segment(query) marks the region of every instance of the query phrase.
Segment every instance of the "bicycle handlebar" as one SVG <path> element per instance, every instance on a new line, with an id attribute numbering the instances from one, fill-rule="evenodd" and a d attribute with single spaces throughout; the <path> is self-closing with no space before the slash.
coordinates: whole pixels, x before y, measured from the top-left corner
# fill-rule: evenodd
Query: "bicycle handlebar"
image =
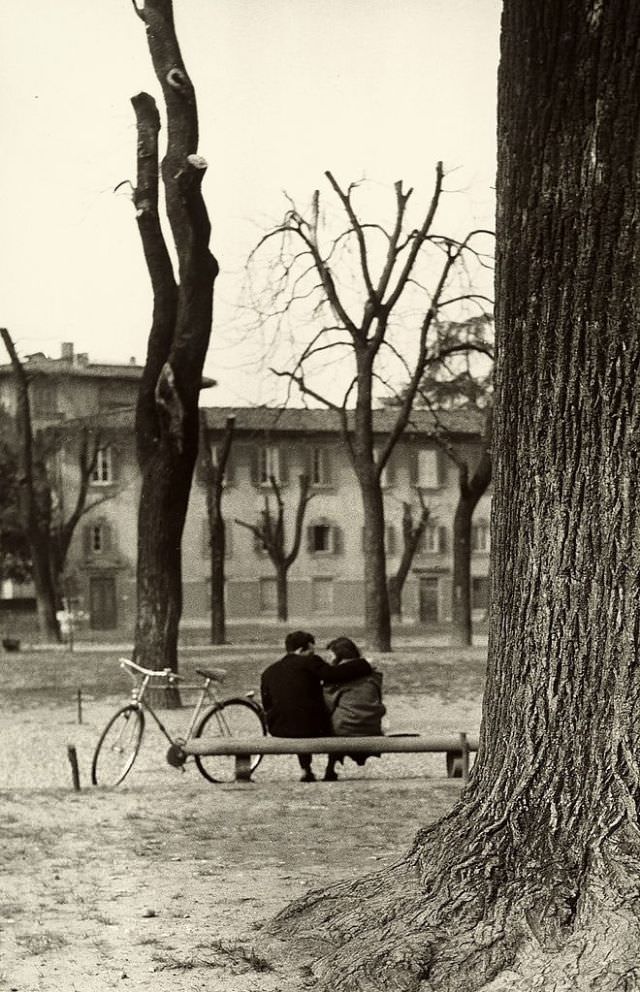
<path id="1" fill-rule="evenodd" d="M 183 679 L 183 677 L 174 672 L 169 668 L 165 668 L 161 670 L 151 670 L 144 668 L 129 660 L 130 659 L 120 658 L 120 667 L 124 669 L 132 669 L 145 676 L 152 677 L 160 677 L 169 679 L 170 681 Z M 132 674 L 130 670 L 129 674 Z"/>

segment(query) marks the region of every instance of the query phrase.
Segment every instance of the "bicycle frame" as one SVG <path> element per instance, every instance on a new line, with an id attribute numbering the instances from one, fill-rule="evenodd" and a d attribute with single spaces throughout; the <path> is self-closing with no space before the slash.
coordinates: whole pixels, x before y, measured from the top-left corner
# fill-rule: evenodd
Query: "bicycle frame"
<path id="1" fill-rule="evenodd" d="M 151 673 L 127 659 L 121 659 L 120 666 L 127 671 L 135 679 L 132 669 L 142 675 L 142 680 L 133 687 L 131 695 L 131 702 L 144 712 L 149 713 L 164 736 L 171 745 L 183 743 L 189 740 L 196 726 L 205 705 L 219 703 L 221 699 L 214 687 L 213 679 L 206 678 L 201 686 L 183 686 L 183 689 L 197 688 L 200 692 L 193 708 L 190 721 L 187 729 L 184 738 L 173 738 L 155 711 L 151 704 L 144 699 L 145 693 L 154 678 L 166 678 L 167 688 L 183 678 L 169 669 Z"/>
<path id="2" fill-rule="evenodd" d="M 184 764 L 186 756 L 180 757 L 180 746 L 190 740 L 204 709 L 210 705 L 215 705 L 224 702 L 215 687 L 215 681 L 207 676 L 201 685 L 195 686 L 184 685 L 182 688 L 187 690 L 198 689 L 199 694 L 192 711 L 191 718 L 184 737 L 173 738 L 150 703 L 143 698 L 153 679 L 162 678 L 166 680 L 167 689 L 184 678 L 170 669 L 151 671 L 142 667 L 127 659 L 120 659 L 120 665 L 132 678 L 136 678 L 135 671 L 143 677 L 132 689 L 131 702 L 142 711 L 149 713 L 173 749 L 176 763 Z M 222 710 L 215 715 L 222 732 L 229 735 L 231 730 Z M 247 692 L 245 697 L 253 702 L 254 692 Z"/>

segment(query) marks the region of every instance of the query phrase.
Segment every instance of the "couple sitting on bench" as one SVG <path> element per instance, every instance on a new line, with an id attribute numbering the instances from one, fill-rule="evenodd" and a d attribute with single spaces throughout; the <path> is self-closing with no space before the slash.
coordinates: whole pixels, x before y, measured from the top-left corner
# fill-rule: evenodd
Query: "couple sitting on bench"
<path id="1" fill-rule="evenodd" d="M 381 719 L 385 712 L 381 696 L 382 676 L 363 658 L 354 642 L 345 637 L 336 638 L 326 646 L 332 653 L 332 663 L 328 663 L 315 653 L 315 640 L 312 634 L 302 631 L 293 631 L 285 637 L 285 656 L 264 670 L 261 679 L 261 695 L 271 736 L 296 738 L 382 735 Z M 300 781 L 309 782 L 317 781 L 312 769 L 312 754 L 298 754 L 298 760 L 303 773 Z M 324 781 L 337 781 L 335 764 L 343 761 L 345 755 L 329 755 Z M 361 754 L 350 756 L 359 764 L 364 764 L 368 755 Z"/>

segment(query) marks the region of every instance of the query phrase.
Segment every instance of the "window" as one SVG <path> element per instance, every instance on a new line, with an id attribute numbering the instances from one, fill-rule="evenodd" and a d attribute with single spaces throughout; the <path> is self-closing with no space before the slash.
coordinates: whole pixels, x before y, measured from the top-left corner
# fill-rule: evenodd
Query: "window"
<path id="1" fill-rule="evenodd" d="M 445 527 L 428 524 L 423 533 L 422 539 L 420 543 L 420 552 L 428 554 L 438 554 L 442 553 L 446 550 L 447 532 Z"/>
<path id="2" fill-rule="evenodd" d="M 99 557 L 107 554 L 112 551 L 112 544 L 111 527 L 106 521 L 101 520 L 87 525 L 84 531 L 85 550 L 85 554 L 90 557 Z"/>
<path id="3" fill-rule="evenodd" d="M 105 537 L 103 527 L 102 525 L 96 525 L 91 527 L 90 540 L 90 548 L 93 554 L 99 554 L 104 552 L 105 548 Z"/>
<path id="4" fill-rule="evenodd" d="M 330 453 L 327 448 L 317 447 L 311 450 L 310 457 L 309 476 L 311 485 L 317 487 L 327 486 L 331 484 L 331 474 Z"/>
<path id="5" fill-rule="evenodd" d="M 50 381 L 37 381 L 32 384 L 32 400 L 33 414 L 37 416 L 55 415 L 58 411 L 57 406 L 57 387 L 55 383 Z"/>
<path id="6" fill-rule="evenodd" d="M 441 459 L 439 450 L 434 449 L 426 449 L 418 451 L 417 464 L 417 475 L 416 482 L 419 487 L 423 488 L 432 489 L 439 488 L 442 484 Z"/>
<path id="7" fill-rule="evenodd" d="M 272 476 L 278 484 L 281 480 L 281 465 L 280 452 L 278 447 L 268 446 L 261 448 L 259 452 L 258 475 L 258 482 L 262 485 L 268 485 Z"/>
<path id="8" fill-rule="evenodd" d="M 472 600 L 472 609 L 477 610 L 487 611 L 489 607 L 489 599 L 490 591 L 489 578 L 486 576 L 474 576 L 472 580 L 471 596 Z"/>
<path id="9" fill-rule="evenodd" d="M 471 548 L 473 552 L 482 553 L 488 553 L 490 549 L 490 533 L 488 521 L 480 521 L 476 524 L 472 525 L 471 532 Z"/>
<path id="10" fill-rule="evenodd" d="M 324 524 L 314 524 L 309 529 L 309 550 L 313 553 L 329 552 L 331 549 L 331 526 Z"/>
<path id="11" fill-rule="evenodd" d="M 307 528 L 307 550 L 310 555 L 327 555 L 340 553 L 341 549 L 341 533 L 339 528 L 324 518 L 320 518 L 310 524 Z"/>
<path id="12" fill-rule="evenodd" d="M 91 482 L 96 485 L 106 485 L 113 482 L 113 462 L 112 449 L 109 447 L 99 448 L 97 452 L 95 465 L 91 477 Z"/>

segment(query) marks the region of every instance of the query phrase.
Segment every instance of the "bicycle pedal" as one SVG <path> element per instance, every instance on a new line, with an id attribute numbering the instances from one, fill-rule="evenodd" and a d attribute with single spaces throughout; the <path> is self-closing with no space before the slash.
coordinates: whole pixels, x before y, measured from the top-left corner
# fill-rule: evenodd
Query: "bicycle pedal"
<path id="1" fill-rule="evenodd" d="M 173 767 L 180 768 L 184 771 L 184 765 L 187 759 L 187 756 L 179 743 L 172 743 L 168 749 L 166 757 L 167 762 Z"/>

